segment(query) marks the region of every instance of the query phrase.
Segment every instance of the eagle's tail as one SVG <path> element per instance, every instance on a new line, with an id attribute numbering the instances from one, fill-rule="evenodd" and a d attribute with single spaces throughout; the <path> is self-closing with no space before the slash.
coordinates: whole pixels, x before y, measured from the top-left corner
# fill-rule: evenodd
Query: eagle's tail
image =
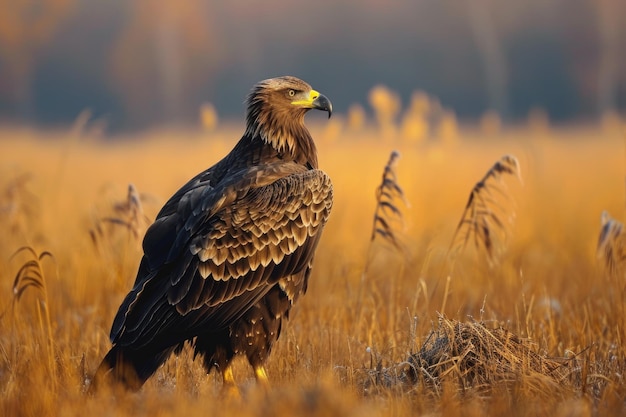
<path id="1" fill-rule="evenodd" d="M 146 381 L 171 354 L 174 348 L 169 348 L 156 354 L 147 353 L 141 350 L 137 351 L 118 346 L 113 346 L 105 356 L 95 373 L 90 386 L 89 391 L 94 392 L 104 385 L 115 386 L 119 386 L 131 391 L 136 391 L 140 389 Z"/>

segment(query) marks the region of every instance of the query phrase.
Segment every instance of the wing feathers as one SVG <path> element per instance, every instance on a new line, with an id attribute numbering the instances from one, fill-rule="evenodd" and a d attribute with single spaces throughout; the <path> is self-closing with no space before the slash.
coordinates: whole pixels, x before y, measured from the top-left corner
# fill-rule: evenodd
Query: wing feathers
<path id="1" fill-rule="evenodd" d="M 313 252 L 307 249 L 307 237 L 315 236 L 328 217 L 332 195 L 332 188 L 328 178 L 322 171 L 308 170 L 290 175 L 266 185 L 250 188 L 245 194 L 239 189 L 236 193 L 242 197 L 237 200 L 227 196 L 223 200 L 234 202 L 215 213 L 215 219 L 205 220 L 200 215 L 199 220 L 213 227 L 205 232 L 202 225 L 190 225 L 190 230 L 200 230 L 192 239 L 189 249 L 196 257 L 189 267 L 196 270 L 193 275 L 185 274 L 186 283 L 173 283 L 171 291 L 178 296 L 169 298 L 174 304 L 184 302 L 186 308 L 197 308 L 203 304 L 212 304 L 226 301 L 251 288 L 249 275 L 257 269 L 280 265 L 286 257 L 299 251 L 308 256 Z M 223 282 L 213 294 L 205 294 L 196 300 L 197 290 L 192 290 L 193 286 L 203 287 L 202 280 L 211 280 Z M 301 266 L 307 263 L 292 260 L 290 266 Z M 257 173 L 258 178 L 266 178 L 260 169 Z M 267 285 L 272 280 L 254 284 Z M 238 283 L 237 280 L 246 280 L 247 284 Z M 285 271 L 290 274 L 298 271 Z"/>
<path id="2" fill-rule="evenodd" d="M 180 302 L 183 298 L 187 296 L 192 285 L 197 268 L 196 266 L 197 262 L 190 256 L 188 255 L 179 261 L 183 265 L 187 265 L 187 268 L 181 271 L 176 279 L 173 278 L 167 291 L 167 299 L 170 305 L 175 305 Z"/>
<path id="3" fill-rule="evenodd" d="M 144 244 L 145 260 L 154 272 L 137 279 L 136 290 L 127 297 L 134 298 L 118 314 L 125 323 L 118 325 L 114 339 L 123 343 L 129 340 L 151 340 L 164 330 L 175 331 L 182 317 L 194 311 L 194 320 L 218 327 L 242 314 L 237 308 L 246 309 L 282 277 L 297 274 L 309 265 L 322 228 L 328 217 L 332 202 L 332 188 L 329 177 L 320 170 L 308 170 L 294 163 L 281 162 L 252 168 L 228 179 L 218 186 L 212 186 L 208 183 L 194 183 L 194 188 L 181 196 L 177 210 L 169 203 L 166 217 L 158 219 L 147 234 Z M 165 260 L 154 259 L 164 254 L 168 253 Z"/>

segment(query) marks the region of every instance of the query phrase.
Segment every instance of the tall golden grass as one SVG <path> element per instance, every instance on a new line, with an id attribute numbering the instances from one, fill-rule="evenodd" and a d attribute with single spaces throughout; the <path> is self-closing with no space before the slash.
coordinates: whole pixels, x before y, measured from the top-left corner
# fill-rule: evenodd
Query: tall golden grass
<path id="1" fill-rule="evenodd" d="M 625 187 L 624 133 L 586 126 L 534 130 L 528 128 L 502 129 L 487 139 L 477 131 L 460 126 L 457 141 L 403 140 L 397 128 L 394 137 L 378 140 L 379 130 L 360 127 L 357 134 L 347 125 L 338 137 L 326 140 L 324 127 L 313 122 L 311 130 L 318 143 L 321 167 L 334 179 L 335 205 L 318 250 L 308 293 L 294 309 L 294 315 L 270 359 L 267 369 L 273 386 L 268 393 L 256 389 L 253 376 L 244 365 L 234 370 L 244 392 L 242 400 L 220 398 L 220 380 L 205 375 L 189 350 L 169 360 L 138 394 L 102 392 L 92 396 L 83 394 L 90 376 L 110 345 L 108 331 L 117 307 L 133 282 L 141 253 L 140 243 L 144 216 L 151 220 L 168 197 L 190 177 L 223 157 L 243 131 L 241 126 L 221 126 L 210 132 L 157 131 L 109 142 L 74 133 L 3 129 L 0 142 L 0 329 L 0 415 L 14 416 L 187 415 L 288 416 L 475 415 L 623 415 L 626 411 L 626 276 L 597 254 L 601 212 L 608 211 L 619 221 L 626 214 Z M 507 153 L 516 156 L 524 176 L 524 186 L 509 180 L 507 195 L 516 202 L 515 219 L 510 225 L 496 265 L 464 249 L 451 260 L 447 253 L 471 189 L 495 161 Z M 519 367 L 506 368 L 506 378 L 482 378 L 474 385 L 462 377 L 468 363 L 459 361 L 483 349 L 475 335 L 512 335 L 513 343 L 487 348 L 481 363 L 496 373 L 504 355 L 519 344 L 530 363 L 573 363 L 577 382 L 566 386 L 541 374 L 518 371 Z M 445 335 L 456 326 L 470 338 L 460 339 L 445 353 L 454 366 L 443 371 L 454 377 L 437 379 L 436 387 L 421 377 L 398 379 L 392 384 L 375 384 L 374 373 L 416 365 L 419 352 L 429 348 L 433 335 Z M 371 239 L 381 175 L 393 148 L 403 155 L 392 177 L 411 206 L 400 204 L 404 225 L 392 230 L 404 250 L 398 250 L 383 239 Z"/>

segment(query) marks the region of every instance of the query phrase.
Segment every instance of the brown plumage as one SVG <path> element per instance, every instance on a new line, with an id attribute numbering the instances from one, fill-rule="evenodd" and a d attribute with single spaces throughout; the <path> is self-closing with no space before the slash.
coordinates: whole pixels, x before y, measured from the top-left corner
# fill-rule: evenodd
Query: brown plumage
<path id="1" fill-rule="evenodd" d="M 123 301 L 113 323 L 110 336 L 113 345 L 94 375 L 94 387 L 105 381 L 115 381 L 130 389 L 138 389 L 174 351 L 191 341 L 197 355 L 202 355 L 207 373 L 216 368 L 221 372 L 226 385 L 234 386 L 230 363 L 236 354 L 246 355 L 259 381 L 266 381 L 264 364 L 292 306 L 306 290 L 314 253 L 332 206 L 332 186 L 329 177 L 318 169 L 316 148 L 311 135 L 304 125 L 304 115 L 312 108 L 332 112 L 331 102 L 303 81 L 293 77 L 281 77 L 258 82 L 247 97 L 246 132 L 230 153 L 215 165 L 193 178 L 170 198 L 146 233 L 143 244 L 144 252 L 133 288 Z"/>

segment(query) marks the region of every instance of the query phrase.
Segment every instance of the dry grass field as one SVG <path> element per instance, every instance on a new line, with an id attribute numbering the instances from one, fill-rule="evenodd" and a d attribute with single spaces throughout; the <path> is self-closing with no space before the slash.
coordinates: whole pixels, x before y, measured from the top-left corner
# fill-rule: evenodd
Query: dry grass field
<path id="1" fill-rule="evenodd" d="M 11 416 L 350 416 L 535 416 L 626 415 L 626 296 L 622 236 L 614 237 L 613 267 L 608 269 L 606 255 L 596 255 L 604 209 L 618 221 L 626 220 L 624 131 L 594 126 L 547 127 L 542 125 L 489 131 L 450 127 L 441 137 L 416 142 L 371 128 L 356 129 L 312 121 L 311 130 L 318 143 L 320 165 L 334 180 L 335 204 L 318 251 L 308 293 L 297 306 L 267 365 L 272 387 L 267 393 L 256 388 L 251 370 L 242 363 L 235 370 L 243 392 L 242 399 L 222 398 L 217 375 L 205 375 L 188 350 L 168 361 L 138 394 L 100 392 L 92 396 L 83 393 L 90 377 L 110 345 L 108 334 L 116 309 L 133 282 L 141 253 L 141 234 L 167 198 L 189 178 L 223 157 L 243 131 L 241 126 L 221 126 L 211 132 L 153 131 L 122 140 L 98 140 L 83 129 L 50 132 L 4 128 L 0 134 L 0 415 Z M 484 242 L 483 224 L 473 224 L 466 247 L 452 240 L 474 185 L 506 153 L 517 157 L 522 181 L 506 172 L 485 182 L 493 200 L 486 203 L 498 220 L 487 224 L 492 241 L 491 254 L 473 241 Z M 377 209 L 377 190 L 392 149 L 401 154 L 394 168 L 396 191 L 386 196 L 398 212 Z M 375 212 L 389 228 L 371 238 Z M 128 184 L 134 184 L 142 205 L 127 202 Z"/>

